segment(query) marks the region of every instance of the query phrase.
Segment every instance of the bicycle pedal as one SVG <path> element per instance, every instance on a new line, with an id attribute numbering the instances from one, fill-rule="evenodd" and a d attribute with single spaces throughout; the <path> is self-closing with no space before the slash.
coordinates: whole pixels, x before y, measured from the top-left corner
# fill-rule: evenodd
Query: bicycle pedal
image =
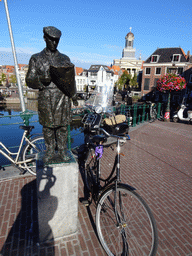
<path id="1" fill-rule="evenodd" d="M 81 198 L 80 201 L 83 205 L 88 206 L 90 205 L 89 201 L 87 200 L 89 199 Z"/>

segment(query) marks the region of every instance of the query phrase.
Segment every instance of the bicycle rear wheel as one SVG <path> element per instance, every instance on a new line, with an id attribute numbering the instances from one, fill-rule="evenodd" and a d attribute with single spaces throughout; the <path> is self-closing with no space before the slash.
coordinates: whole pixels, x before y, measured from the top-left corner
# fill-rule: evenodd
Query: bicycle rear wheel
<path id="1" fill-rule="evenodd" d="M 44 137 L 42 136 L 37 136 L 31 140 L 32 145 L 30 144 L 26 144 L 23 149 L 22 154 L 22 160 L 25 161 L 30 161 L 25 163 L 24 164 L 24 165 L 27 171 L 29 171 L 32 175 L 36 175 L 36 158 L 37 154 L 41 152 L 45 152 L 46 149 L 44 141 Z"/>
<path id="2" fill-rule="evenodd" d="M 112 186 L 103 193 L 100 198 L 98 202 L 96 214 L 96 226 L 98 235 L 101 243 L 104 249 L 108 255 L 139 256 L 149 255 L 153 256 L 156 254 L 158 242 L 157 228 L 156 227 L 155 220 L 148 206 L 142 198 L 134 191 L 129 190 L 127 186 L 122 184 L 118 184 L 116 195 L 116 211 L 117 215 L 115 215 L 115 205 L 114 196 L 115 186 Z"/>

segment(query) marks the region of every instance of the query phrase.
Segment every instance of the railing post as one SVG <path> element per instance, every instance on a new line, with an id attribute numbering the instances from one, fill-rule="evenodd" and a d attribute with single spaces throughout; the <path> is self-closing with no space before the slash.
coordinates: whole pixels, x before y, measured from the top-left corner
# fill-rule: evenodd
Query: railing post
<path id="1" fill-rule="evenodd" d="M 150 120 L 149 119 L 149 114 L 147 112 L 146 117 L 146 121 Z"/>
<path id="2" fill-rule="evenodd" d="M 125 114 L 125 104 L 121 104 L 121 110 L 120 108 L 121 113 L 119 114 Z"/>
<path id="3" fill-rule="evenodd" d="M 145 119 L 145 114 L 146 104 L 144 102 L 143 106 L 143 110 L 142 119 L 142 123 L 144 123 Z"/>
<path id="4" fill-rule="evenodd" d="M 136 125 L 137 113 L 137 104 L 134 104 L 134 108 L 133 119 L 133 127 L 137 126 Z"/>
<path id="5" fill-rule="evenodd" d="M 139 113 L 138 117 L 138 121 L 137 123 L 139 126 L 140 123 L 141 115 Z"/>
<path id="6" fill-rule="evenodd" d="M 128 127 L 130 123 L 130 117 L 131 107 L 129 106 L 127 110 L 128 119 L 127 117 Z"/>
<path id="7" fill-rule="evenodd" d="M 159 103 L 161 102 L 157 103 L 157 119 L 161 118 L 160 117 L 161 107 L 161 103 Z"/>

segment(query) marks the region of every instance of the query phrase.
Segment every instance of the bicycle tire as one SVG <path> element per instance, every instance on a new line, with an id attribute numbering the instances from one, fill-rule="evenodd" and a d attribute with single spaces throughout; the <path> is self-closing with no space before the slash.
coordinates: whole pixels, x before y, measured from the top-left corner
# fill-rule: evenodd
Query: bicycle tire
<path id="1" fill-rule="evenodd" d="M 25 161 L 31 159 L 33 160 L 29 162 L 28 163 L 24 163 L 24 167 L 25 167 L 27 171 L 33 175 L 36 175 L 36 157 L 38 153 L 45 152 L 46 149 L 44 141 L 44 137 L 42 136 L 38 136 L 30 140 L 35 146 L 35 147 L 31 145 L 28 142 L 24 147 L 22 153 L 22 160 Z"/>
<path id="2" fill-rule="evenodd" d="M 105 191 L 103 193 L 98 201 L 96 213 L 96 225 L 98 236 L 102 246 L 108 255 L 117 255 L 132 256 L 132 255 L 139 256 L 143 256 L 144 255 L 151 256 L 156 254 L 158 243 L 158 237 L 156 223 L 151 211 L 146 203 L 136 192 L 132 190 L 127 186 L 123 184 L 118 184 L 117 189 L 117 198 L 116 203 L 118 220 L 119 219 L 121 224 L 117 224 L 114 209 L 114 197 L 115 185 L 111 186 Z"/>
<path id="3" fill-rule="evenodd" d="M 95 154 L 93 149 L 90 149 L 86 160 L 85 163 L 85 182 L 86 188 L 87 188 L 89 192 L 93 193 L 93 187 L 94 181 L 92 175 L 96 175 L 96 168 L 95 163 L 96 165 L 95 158 Z"/>

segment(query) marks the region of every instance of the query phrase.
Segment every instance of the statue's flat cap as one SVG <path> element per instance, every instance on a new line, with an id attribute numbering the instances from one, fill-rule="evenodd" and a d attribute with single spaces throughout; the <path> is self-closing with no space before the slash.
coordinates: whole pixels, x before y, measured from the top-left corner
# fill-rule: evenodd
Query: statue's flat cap
<path id="1" fill-rule="evenodd" d="M 44 34 L 49 36 L 53 38 L 60 38 L 61 36 L 61 31 L 55 27 L 51 26 L 47 26 L 49 27 L 44 27 L 43 30 Z"/>

